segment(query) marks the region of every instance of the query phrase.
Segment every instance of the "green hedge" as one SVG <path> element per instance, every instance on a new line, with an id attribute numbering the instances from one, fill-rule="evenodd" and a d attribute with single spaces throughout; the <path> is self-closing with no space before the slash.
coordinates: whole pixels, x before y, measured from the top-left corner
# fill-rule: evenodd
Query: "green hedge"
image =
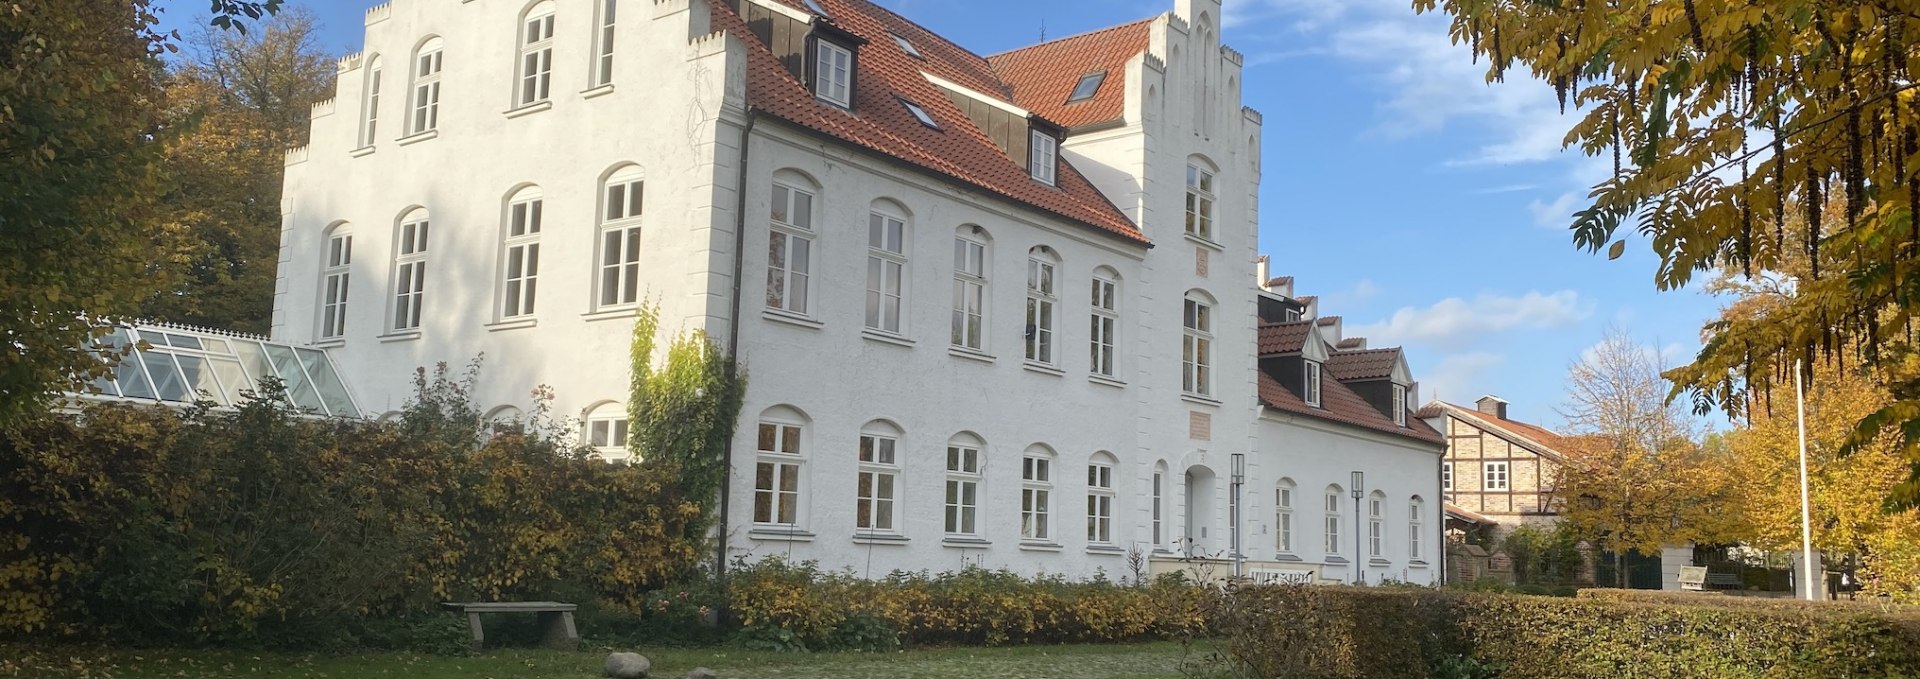
<path id="1" fill-rule="evenodd" d="M 1888 599 L 1864 596 L 1857 599 L 1806 601 L 1792 598 L 1749 596 L 1711 592 L 1678 592 L 1647 590 L 1601 589 L 1579 589 L 1577 597 L 1607 601 L 1727 607 L 1750 610 L 1841 612 L 1884 614 L 1896 617 L 1920 619 L 1920 606 L 1895 603 Z"/>
<path id="2" fill-rule="evenodd" d="M 1261 587 L 1242 590 L 1221 599 L 1213 622 L 1226 632 L 1226 655 L 1249 676 L 1339 678 L 1496 676 L 1515 679 L 1548 678 L 1674 677 L 1714 679 L 1920 676 L 1920 620 L 1868 614 L 1857 610 L 1781 609 L 1614 600 L 1591 596 L 1576 599 L 1416 590 L 1330 587 Z"/>

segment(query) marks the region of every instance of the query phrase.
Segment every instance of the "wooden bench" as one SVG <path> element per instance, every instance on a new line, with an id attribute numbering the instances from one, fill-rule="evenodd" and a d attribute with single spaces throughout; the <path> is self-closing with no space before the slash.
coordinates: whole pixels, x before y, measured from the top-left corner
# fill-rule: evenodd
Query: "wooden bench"
<path id="1" fill-rule="evenodd" d="M 481 651 L 484 643 L 484 634 L 480 615 L 484 613 L 536 613 L 544 629 L 542 644 L 549 648 L 572 650 L 577 648 L 579 640 L 573 617 L 577 604 L 554 602 L 480 602 L 458 603 L 449 602 L 441 604 L 444 609 L 467 615 L 472 636 L 472 649 L 476 652 Z"/>

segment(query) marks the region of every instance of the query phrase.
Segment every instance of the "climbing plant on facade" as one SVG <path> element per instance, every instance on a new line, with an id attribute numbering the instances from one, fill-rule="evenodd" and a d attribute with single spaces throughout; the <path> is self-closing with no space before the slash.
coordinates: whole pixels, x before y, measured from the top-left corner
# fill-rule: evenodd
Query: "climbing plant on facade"
<path id="1" fill-rule="evenodd" d="M 1913 218 L 1920 194 L 1920 110 L 1916 110 L 1916 37 L 1920 37 L 1920 0 L 1413 0 L 1416 12 L 1441 11 L 1451 16 L 1450 35 L 1487 63 L 1490 82 L 1517 70 L 1547 82 L 1576 114 L 1564 143 L 1591 156 L 1611 158 L 1613 174 L 1592 189 L 1590 206 L 1575 213 L 1570 227 L 1577 247 L 1617 258 L 1626 250 L 1623 230 L 1641 235 L 1662 260 L 1654 281 L 1661 290 L 1682 289 L 1699 275 L 1729 269 L 1754 278 L 1778 275 L 1789 255 L 1803 256 L 1811 265 L 1791 281 L 1799 301 L 1751 318 L 1715 320 L 1694 363 L 1671 371 L 1676 396 L 1689 396 L 1697 410 L 1741 411 L 1754 395 L 1789 383 L 1796 360 L 1866 370 L 1892 386 L 1893 400 L 1862 418 L 1851 445 L 1862 445 L 1886 430 L 1897 433 L 1910 468 L 1907 480 L 1892 493 L 1892 505 L 1911 506 L 1920 500 L 1920 373 L 1907 367 L 1915 349 L 1912 312 L 1920 284 L 1920 223 Z M 1788 238 L 1795 215 L 1804 234 Z"/>
<path id="2" fill-rule="evenodd" d="M 688 524 L 685 539 L 703 541 L 717 514 L 714 509 L 723 491 L 727 475 L 726 456 L 744 398 L 747 380 L 737 361 L 699 329 L 679 335 L 667 346 L 663 359 L 656 365 L 655 356 L 659 332 L 659 307 L 647 302 L 638 311 L 631 344 L 630 434 L 627 445 L 638 464 L 658 466 L 678 479 L 681 495 L 700 506 L 700 520 Z"/>

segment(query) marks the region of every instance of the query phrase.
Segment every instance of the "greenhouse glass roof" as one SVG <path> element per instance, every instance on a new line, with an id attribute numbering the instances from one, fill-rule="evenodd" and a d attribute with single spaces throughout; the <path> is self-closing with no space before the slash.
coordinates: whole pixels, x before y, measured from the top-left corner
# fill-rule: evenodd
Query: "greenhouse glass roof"
<path id="1" fill-rule="evenodd" d="M 234 406 L 244 400 L 243 392 L 254 390 L 261 379 L 271 377 L 282 380 L 291 406 L 316 414 L 340 417 L 360 417 L 360 412 L 325 351 L 273 342 L 253 336 L 166 325 L 117 327 L 100 342 L 117 351 L 132 345 L 136 348 L 121 361 L 112 377 L 96 380 L 91 397 L 187 404 L 204 398 L 223 406 Z"/>

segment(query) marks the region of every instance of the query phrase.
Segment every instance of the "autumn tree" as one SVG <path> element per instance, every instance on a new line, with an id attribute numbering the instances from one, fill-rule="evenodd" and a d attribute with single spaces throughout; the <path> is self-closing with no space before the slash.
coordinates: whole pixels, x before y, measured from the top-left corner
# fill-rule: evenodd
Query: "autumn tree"
<path id="1" fill-rule="evenodd" d="M 1625 554 L 1629 551 L 1652 556 L 1666 544 L 1718 541 L 1727 531 L 1724 507 L 1727 494 L 1725 462 L 1714 458 L 1697 442 L 1698 430 L 1686 413 L 1667 402 L 1668 384 L 1661 374 L 1664 366 L 1657 350 L 1636 343 L 1626 331 L 1613 327 L 1602 341 L 1569 367 L 1567 400 L 1561 411 L 1569 426 L 1563 452 L 1569 461 L 1558 469 L 1557 492 L 1567 499 L 1564 516 L 1581 536 L 1614 553 L 1622 588 L 1626 586 Z"/>
<path id="2" fill-rule="evenodd" d="M 332 93 L 334 62 L 315 45 L 316 19 L 305 9 L 289 9 L 245 33 L 208 27 L 186 38 L 186 58 L 175 67 L 168 80 L 169 120 L 178 129 L 164 148 L 162 161 L 172 180 L 162 199 L 163 219 L 184 225 L 188 235 L 184 249 L 171 254 L 165 263 L 179 283 L 148 298 L 141 307 L 142 317 L 259 333 L 269 330 L 278 255 L 284 149 L 306 143 L 311 105 Z"/>
<path id="3" fill-rule="evenodd" d="M 1912 311 L 1920 286 L 1920 221 L 1913 218 L 1920 191 L 1920 110 L 1916 110 L 1920 0 L 1413 0 L 1416 11 L 1443 11 L 1452 17 L 1450 35 L 1487 63 L 1490 82 L 1516 69 L 1549 83 L 1577 113 L 1564 142 L 1590 156 L 1610 157 L 1615 171 L 1593 188 L 1591 205 L 1574 214 L 1570 229 L 1576 246 L 1617 257 L 1624 251 L 1623 231 L 1639 233 L 1662 260 L 1654 282 L 1663 291 L 1685 287 L 1698 275 L 1730 268 L 1755 278 L 1779 271 L 1782 260 L 1796 250 L 1810 262 L 1805 275 L 1792 280 L 1801 302 L 1752 317 L 1709 324 L 1706 343 L 1692 364 L 1674 370 L 1675 396 L 1687 394 L 1701 413 L 1716 407 L 1739 413 L 1750 391 L 1767 392 L 1786 382 L 1791 364 L 1818 355 L 1869 367 L 1893 397 L 1878 412 L 1862 414 L 1853 445 L 1885 431 L 1899 435 L 1909 475 L 1891 494 L 1897 506 L 1920 502 L 1920 373 L 1913 369 Z M 1790 217 L 1799 214 L 1805 233 L 1797 242 L 1786 237 Z M 1838 202 L 1838 214 L 1827 215 L 1829 198 Z"/>
<path id="4" fill-rule="evenodd" d="M 177 234 L 170 224 L 156 217 L 154 201 L 163 180 L 159 164 L 164 96 L 159 56 L 164 44 L 145 0 L 47 0 L 24 7 L 19 3 L 0 4 L 0 425 L 45 407 L 48 398 L 109 369 L 101 353 L 89 347 L 112 319 L 134 312 L 138 301 L 166 283 L 149 266 L 153 253 L 166 251 Z"/>

